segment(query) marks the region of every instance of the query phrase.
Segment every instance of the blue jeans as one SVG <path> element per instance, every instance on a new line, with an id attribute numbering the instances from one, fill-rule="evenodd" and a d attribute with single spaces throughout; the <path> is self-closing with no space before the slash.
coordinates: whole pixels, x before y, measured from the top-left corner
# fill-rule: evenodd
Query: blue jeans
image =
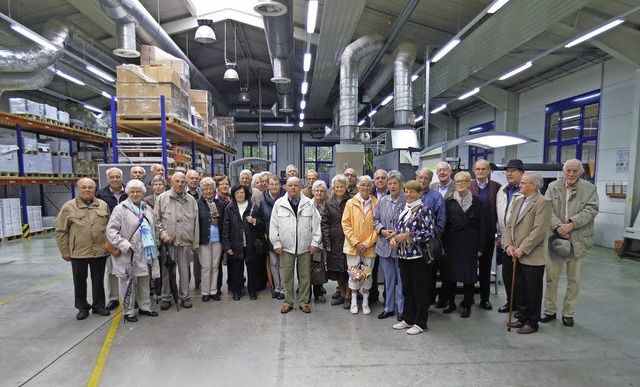
<path id="1" fill-rule="evenodd" d="M 402 282 L 400 276 L 400 272 L 398 264 L 398 259 L 390 257 L 380 257 L 379 258 L 380 265 L 383 267 L 385 282 L 385 290 L 386 294 L 384 312 L 393 312 L 396 301 L 396 285 L 397 287 L 397 313 L 403 313 L 404 305 L 404 297 L 402 291 Z"/>

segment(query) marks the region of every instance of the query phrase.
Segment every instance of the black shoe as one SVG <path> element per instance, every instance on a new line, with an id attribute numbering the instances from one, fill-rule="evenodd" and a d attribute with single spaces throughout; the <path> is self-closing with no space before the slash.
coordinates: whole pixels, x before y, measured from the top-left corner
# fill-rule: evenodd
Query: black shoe
<path id="1" fill-rule="evenodd" d="M 216 294 L 219 298 L 222 294 L 221 290 L 218 289 L 216 293 Z"/>
<path id="2" fill-rule="evenodd" d="M 397 321 L 401 322 L 402 321 L 404 320 L 404 317 L 402 313 L 398 313 L 397 316 Z"/>
<path id="3" fill-rule="evenodd" d="M 233 297 L 233 301 L 239 301 L 241 297 L 239 294 L 234 294 Z"/>
<path id="4" fill-rule="evenodd" d="M 138 322 L 138 320 L 136 316 L 133 316 L 125 315 L 124 318 L 126 322 L 130 322 L 133 323 Z"/>
<path id="5" fill-rule="evenodd" d="M 283 300 L 285 299 L 285 295 L 282 291 L 280 294 L 279 292 L 277 299 L 279 300 Z"/>
<path id="6" fill-rule="evenodd" d="M 556 320 L 557 317 L 555 313 L 550 315 L 547 314 L 543 314 L 540 319 L 539 322 L 543 323 L 547 323 L 553 320 Z"/>
<path id="7" fill-rule="evenodd" d="M 210 298 L 210 296 L 208 295 L 203 295 L 202 297 L 202 301 L 205 302 L 209 302 Z"/>
<path id="8" fill-rule="evenodd" d="M 253 294 L 248 295 L 250 296 L 250 300 L 257 300 L 257 296 L 255 293 Z"/>
<path id="9" fill-rule="evenodd" d="M 439 309 L 447 307 L 448 303 L 447 302 L 442 300 L 438 300 L 435 304 L 435 308 Z"/>
<path id="10" fill-rule="evenodd" d="M 563 316 L 562 318 L 562 322 L 564 326 L 570 327 L 574 326 L 574 321 L 573 317 L 567 317 Z"/>
<path id="11" fill-rule="evenodd" d="M 211 296 L 211 300 L 212 299 L 215 301 L 219 301 L 221 300 L 220 295 L 216 294 L 215 294 Z"/>
<path id="12" fill-rule="evenodd" d="M 120 304 L 121 303 L 117 300 L 110 300 L 107 304 L 105 308 L 108 310 L 113 310 L 117 308 Z"/>
<path id="13" fill-rule="evenodd" d="M 480 303 L 480 307 L 483 309 L 488 310 L 492 310 L 492 303 L 491 305 L 490 301 L 481 301 Z"/>
<path id="14" fill-rule="evenodd" d="M 89 311 L 84 309 L 80 309 L 82 310 L 79 310 L 76 316 L 77 321 L 78 320 L 82 320 L 86 319 L 89 315 Z"/>
<path id="15" fill-rule="evenodd" d="M 502 306 L 498 308 L 498 312 L 501 313 L 508 313 L 509 311 L 509 303 L 507 303 Z"/>
<path id="16" fill-rule="evenodd" d="M 188 298 L 181 301 L 181 306 L 184 308 L 188 309 L 192 307 L 193 305 L 190 299 L 189 300 Z"/>
<path id="17" fill-rule="evenodd" d="M 273 299 L 277 299 L 279 293 L 277 292 L 272 292 L 272 297 Z"/>
<path id="18" fill-rule="evenodd" d="M 469 311 L 471 310 L 469 306 L 462 306 L 461 309 L 461 318 L 466 318 L 470 317 L 471 312 Z"/>
<path id="19" fill-rule="evenodd" d="M 456 310 L 457 309 L 454 303 L 449 303 L 449 305 L 445 308 L 442 310 L 443 314 L 449 314 Z"/>
<path id="20" fill-rule="evenodd" d="M 378 315 L 378 319 L 385 319 L 394 315 L 394 313 L 393 311 L 385 312 L 384 310 Z"/>
<path id="21" fill-rule="evenodd" d="M 107 308 L 100 307 L 98 308 L 94 308 L 92 311 L 93 314 L 98 314 L 102 316 L 109 316 L 110 314 L 109 310 L 105 309 Z"/>
<path id="22" fill-rule="evenodd" d="M 139 312 L 140 315 L 143 315 L 151 317 L 157 317 L 158 315 L 158 313 L 156 311 L 152 310 L 144 310 L 140 309 Z"/>

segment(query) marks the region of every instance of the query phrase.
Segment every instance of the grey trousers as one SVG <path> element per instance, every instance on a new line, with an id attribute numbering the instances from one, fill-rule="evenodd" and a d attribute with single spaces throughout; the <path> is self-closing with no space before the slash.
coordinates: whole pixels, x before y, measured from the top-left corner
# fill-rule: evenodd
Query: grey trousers
<path id="1" fill-rule="evenodd" d="M 171 257 L 176 263 L 176 283 L 178 287 L 179 299 L 181 300 L 185 300 L 189 298 L 189 276 L 190 264 L 189 260 L 190 258 L 191 246 L 169 246 L 168 251 Z M 161 297 L 163 301 L 170 301 L 172 298 L 169 279 L 169 270 L 163 270 L 162 275 L 162 293 Z"/>

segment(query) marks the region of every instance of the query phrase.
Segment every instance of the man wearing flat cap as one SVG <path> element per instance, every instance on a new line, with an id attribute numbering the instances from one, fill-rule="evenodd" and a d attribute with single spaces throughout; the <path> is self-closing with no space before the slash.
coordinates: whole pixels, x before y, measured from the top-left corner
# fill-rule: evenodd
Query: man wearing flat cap
<path id="1" fill-rule="evenodd" d="M 524 165 L 522 161 L 518 159 L 511 159 L 508 163 L 505 169 L 507 183 L 501 186 L 496 196 L 497 225 L 496 252 L 496 258 L 497 264 L 502 264 L 502 276 L 507 298 L 506 303 L 497 309 L 499 313 L 507 313 L 509 309 L 510 294 L 513 262 L 511 256 L 507 255 L 503 248 L 504 244 L 504 233 L 507 221 L 511 212 L 513 200 L 520 195 L 520 183 L 524 170 Z"/>
<path id="2" fill-rule="evenodd" d="M 558 282 L 563 266 L 566 266 L 567 278 L 567 287 L 562 309 L 562 321 L 564 326 L 574 326 L 574 312 L 577 300 L 582 272 L 588 251 L 593 246 L 594 224 L 594 219 L 599 210 L 599 201 L 596 187 L 591 183 L 580 178 L 584 171 L 582 163 L 579 159 L 570 159 L 565 162 L 563 168 L 563 177 L 551 183 L 545 194 L 551 201 L 553 209 L 553 214 L 550 225 L 554 240 L 550 243 L 549 259 L 546 266 L 546 286 L 544 304 L 544 314 L 540 321 L 545 323 L 556 319 Z"/>

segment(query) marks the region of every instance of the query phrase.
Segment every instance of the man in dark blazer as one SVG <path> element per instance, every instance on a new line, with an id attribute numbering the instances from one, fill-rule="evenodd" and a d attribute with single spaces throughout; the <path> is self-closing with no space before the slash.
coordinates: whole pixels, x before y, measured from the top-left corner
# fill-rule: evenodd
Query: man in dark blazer
<path id="1" fill-rule="evenodd" d="M 514 284 L 516 291 L 514 303 L 518 308 L 519 314 L 517 320 L 508 322 L 509 327 L 518 328 L 517 333 L 522 334 L 530 334 L 538 331 L 538 323 L 540 319 L 543 290 L 543 279 L 545 271 L 545 265 L 548 258 L 548 231 L 552 213 L 551 201 L 538 192 L 543 183 L 542 177 L 538 174 L 533 172 L 525 172 L 520 183 L 520 190 L 521 196 L 514 199 L 513 208 L 505 229 L 505 249 L 508 254 L 517 260 Z"/>
<path id="2" fill-rule="evenodd" d="M 500 188 L 500 184 L 489 179 L 491 171 L 489 162 L 483 159 L 478 159 L 474 165 L 474 169 L 475 179 L 471 181 L 470 190 L 474 196 L 478 196 L 482 203 L 482 209 L 485 233 L 482 255 L 478 258 L 479 268 L 478 280 L 480 285 L 480 307 L 486 310 L 491 310 L 492 306 L 489 300 L 490 290 L 491 268 L 495 244 L 495 238 L 497 221 L 496 198 L 498 192 Z"/>

